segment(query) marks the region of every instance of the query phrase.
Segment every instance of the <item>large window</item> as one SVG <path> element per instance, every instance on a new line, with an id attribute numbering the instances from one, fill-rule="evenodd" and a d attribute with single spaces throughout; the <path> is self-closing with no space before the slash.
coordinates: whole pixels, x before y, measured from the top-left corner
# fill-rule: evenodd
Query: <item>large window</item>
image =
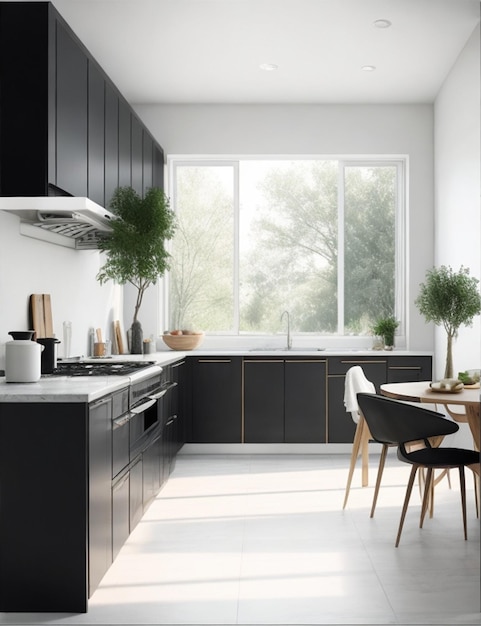
<path id="1" fill-rule="evenodd" d="M 172 265 L 169 277 L 169 326 L 179 328 L 193 326 L 209 333 L 268 335 L 282 330 L 281 314 L 285 310 L 290 311 L 293 332 L 338 336 L 368 335 L 372 322 L 381 315 L 394 315 L 403 322 L 404 169 L 402 160 L 271 159 L 201 160 L 189 161 L 172 159 L 170 196 L 178 218 L 178 228 L 172 244 Z"/>

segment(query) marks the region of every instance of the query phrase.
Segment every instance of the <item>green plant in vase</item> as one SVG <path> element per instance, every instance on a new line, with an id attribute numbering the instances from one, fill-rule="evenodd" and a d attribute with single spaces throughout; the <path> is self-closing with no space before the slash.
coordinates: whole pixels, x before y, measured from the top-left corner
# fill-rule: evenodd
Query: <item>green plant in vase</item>
<path id="1" fill-rule="evenodd" d="M 464 324 L 468 326 L 472 325 L 473 318 L 481 312 L 481 298 L 478 286 L 479 280 L 469 275 L 469 269 L 462 266 L 458 272 L 454 272 L 451 267 L 443 266 L 434 268 L 426 273 L 426 282 L 420 285 L 420 293 L 414 302 L 428 322 L 432 321 L 437 325 L 443 325 L 447 334 L 447 347 L 445 371 L 444 378 L 453 378 L 453 367 L 452 344 L 457 335 L 459 327 Z"/>
<path id="2" fill-rule="evenodd" d="M 380 318 L 376 321 L 371 330 L 373 334 L 382 337 L 384 342 L 384 348 L 387 350 L 392 350 L 394 346 L 394 342 L 395 332 L 400 323 L 393 316 L 389 316 Z"/>
<path id="3" fill-rule="evenodd" d="M 119 187 L 115 191 L 110 204 L 111 211 L 119 218 L 112 222 L 112 232 L 100 244 L 100 249 L 107 253 L 107 260 L 98 273 L 97 278 L 101 284 L 108 280 L 113 280 L 120 284 L 130 283 L 137 289 L 137 293 L 131 329 L 131 342 L 130 351 L 134 354 L 142 354 L 143 344 L 142 328 L 138 317 L 144 294 L 148 287 L 156 282 L 169 268 L 170 255 L 166 249 L 166 241 L 172 239 L 176 228 L 175 215 L 170 209 L 169 200 L 161 188 L 149 188 L 142 199 L 132 187 Z"/>

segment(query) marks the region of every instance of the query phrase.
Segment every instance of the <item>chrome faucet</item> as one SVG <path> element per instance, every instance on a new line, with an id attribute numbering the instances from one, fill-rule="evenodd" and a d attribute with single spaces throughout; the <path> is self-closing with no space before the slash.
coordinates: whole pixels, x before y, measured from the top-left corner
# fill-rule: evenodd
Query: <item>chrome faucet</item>
<path id="1" fill-rule="evenodd" d="M 281 321 L 282 321 L 285 314 L 287 317 L 287 348 L 289 351 L 292 347 L 292 341 L 290 331 L 290 316 L 288 311 L 287 310 L 282 313 L 281 317 Z"/>

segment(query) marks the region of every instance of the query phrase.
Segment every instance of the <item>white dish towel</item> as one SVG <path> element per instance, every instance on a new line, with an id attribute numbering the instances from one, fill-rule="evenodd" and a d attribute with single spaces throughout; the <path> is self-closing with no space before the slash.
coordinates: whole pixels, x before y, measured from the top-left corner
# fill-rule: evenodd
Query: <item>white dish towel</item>
<path id="1" fill-rule="evenodd" d="M 345 381 L 344 404 L 347 412 L 351 413 L 353 421 L 357 424 L 359 420 L 359 409 L 357 401 L 357 393 L 377 393 L 374 384 L 365 377 L 364 372 L 360 366 L 353 366 L 347 371 Z"/>

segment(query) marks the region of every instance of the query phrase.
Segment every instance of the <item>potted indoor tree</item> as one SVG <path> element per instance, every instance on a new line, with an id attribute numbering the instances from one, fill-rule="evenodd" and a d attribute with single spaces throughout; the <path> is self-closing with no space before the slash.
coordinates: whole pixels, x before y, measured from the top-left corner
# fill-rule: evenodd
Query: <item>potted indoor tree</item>
<path id="1" fill-rule="evenodd" d="M 394 316 L 386 316 L 378 319 L 373 326 L 371 330 L 373 334 L 379 336 L 383 338 L 384 346 L 385 350 L 392 350 L 394 346 L 394 338 L 396 330 L 399 325 L 399 323 Z"/>
<path id="2" fill-rule="evenodd" d="M 426 273 L 426 282 L 420 285 L 420 292 L 415 303 L 428 322 L 432 321 L 437 325 L 443 325 L 447 334 L 447 351 L 444 378 L 453 378 L 453 368 L 452 345 L 453 340 L 457 335 L 459 327 L 464 324 L 471 327 L 473 318 L 481 312 L 481 299 L 478 287 L 479 280 L 469 275 L 469 269 L 462 266 L 458 272 L 453 272 L 452 268 L 443 265 L 438 268 L 434 268 Z"/>
<path id="3" fill-rule="evenodd" d="M 156 282 L 169 268 L 169 259 L 170 255 L 166 249 L 166 241 L 172 239 L 175 231 L 175 215 L 171 210 L 168 198 L 161 188 L 149 188 L 142 199 L 132 187 L 119 187 L 115 191 L 110 204 L 111 211 L 119 218 L 112 222 L 112 233 L 101 242 L 100 249 L 107 253 L 107 260 L 98 273 L 97 278 L 101 284 L 108 280 L 113 280 L 120 284 L 131 283 L 137 290 L 137 294 L 131 328 L 130 352 L 136 354 L 142 353 L 143 343 L 142 329 L 138 316 L 144 294 L 148 287 Z"/>

